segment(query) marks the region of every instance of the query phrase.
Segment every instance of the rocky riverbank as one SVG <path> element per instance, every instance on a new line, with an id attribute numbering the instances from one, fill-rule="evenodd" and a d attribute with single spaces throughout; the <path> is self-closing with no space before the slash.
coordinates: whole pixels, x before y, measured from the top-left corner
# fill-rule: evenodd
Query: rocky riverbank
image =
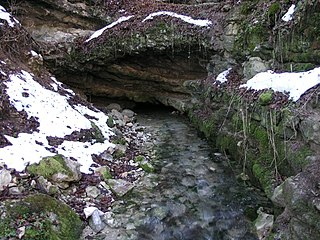
<path id="1" fill-rule="evenodd" d="M 19 172 L 2 165 L 0 170 L 1 214 L 0 235 L 1 239 L 14 239 L 18 238 L 28 239 L 52 237 L 76 239 L 81 230 L 83 225 L 89 224 L 91 231 L 100 232 L 105 226 L 99 217 L 100 213 L 109 211 L 113 202 L 122 197 L 134 188 L 136 184 L 144 174 L 144 172 L 153 172 L 153 167 L 149 161 L 149 153 L 145 151 L 148 138 L 144 133 L 144 128 L 139 126 L 135 119 L 135 113 L 128 109 L 123 109 L 117 104 L 112 104 L 103 109 L 109 117 L 108 123 L 114 132 L 111 141 L 116 147 L 108 149 L 101 154 L 94 156 L 94 162 L 99 165 L 92 174 L 81 173 L 79 163 L 59 155 L 45 158 L 37 164 L 29 165 L 25 171 Z M 21 220 L 17 222 L 13 221 L 17 216 Z M 67 212 L 56 212 L 60 208 Z M 44 222 L 47 223 L 40 226 L 36 225 Z M 52 225 L 58 231 L 52 230 Z M 41 211 L 41 216 L 37 215 Z"/>

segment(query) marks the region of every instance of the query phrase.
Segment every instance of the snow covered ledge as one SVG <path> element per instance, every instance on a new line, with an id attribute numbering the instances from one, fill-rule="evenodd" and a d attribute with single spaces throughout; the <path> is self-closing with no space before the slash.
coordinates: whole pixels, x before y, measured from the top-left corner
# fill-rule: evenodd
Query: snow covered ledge
<path id="1" fill-rule="evenodd" d="M 292 73 L 293 72 L 276 73 L 270 70 L 268 71 L 259 73 L 252 78 L 245 84 L 239 86 L 256 90 L 270 89 L 281 92 L 285 93 L 289 93 L 289 98 L 294 101 L 296 101 L 309 89 L 315 86 L 320 83 L 320 67 L 319 67 L 312 70 L 304 72 L 300 72 Z"/>

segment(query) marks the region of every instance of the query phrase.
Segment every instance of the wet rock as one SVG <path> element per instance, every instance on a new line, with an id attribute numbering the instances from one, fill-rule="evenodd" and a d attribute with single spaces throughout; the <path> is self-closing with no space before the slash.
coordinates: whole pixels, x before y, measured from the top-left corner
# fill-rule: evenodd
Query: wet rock
<path id="1" fill-rule="evenodd" d="M 255 222 L 255 227 L 256 227 L 259 239 L 265 239 L 265 238 L 271 230 L 274 222 L 274 216 L 270 214 L 268 214 L 262 211 L 261 207 L 257 212 L 258 213 L 258 217 Z"/>
<path id="2" fill-rule="evenodd" d="M 111 179 L 107 180 L 107 183 L 110 187 L 113 193 L 114 192 L 117 196 L 121 197 L 123 196 L 131 190 L 134 186 L 135 185 L 130 182 L 126 181 L 122 179 Z"/>
<path id="3" fill-rule="evenodd" d="M 0 191 L 4 190 L 5 187 L 11 182 L 12 178 L 11 174 L 9 173 L 11 172 L 5 169 L 1 169 L 3 170 L 0 170 Z"/>
<path id="4" fill-rule="evenodd" d="M 88 197 L 95 198 L 97 198 L 100 194 L 101 193 L 99 189 L 97 187 L 93 186 L 89 186 L 85 188 L 87 189 L 85 190 Z"/>

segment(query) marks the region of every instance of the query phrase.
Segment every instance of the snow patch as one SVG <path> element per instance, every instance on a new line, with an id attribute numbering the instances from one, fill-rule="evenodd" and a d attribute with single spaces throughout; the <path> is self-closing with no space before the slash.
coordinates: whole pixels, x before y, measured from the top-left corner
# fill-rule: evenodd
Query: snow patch
<path id="1" fill-rule="evenodd" d="M 168 11 L 158 11 L 160 12 L 155 12 L 148 15 L 142 22 L 144 22 L 148 20 L 152 20 L 154 17 L 164 15 L 170 16 L 181 19 L 182 20 L 188 23 L 199 26 L 204 27 L 208 27 L 213 23 L 209 20 L 203 19 L 194 19 L 189 16 L 183 15 Z"/>
<path id="2" fill-rule="evenodd" d="M 8 24 L 10 27 L 14 27 L 15 24 L 19 24 L 19 21 L 14 18 L 10 13 L 8 13 L 4 7 L 0 5 L 0 19 L 5 20 Z M 0 26 L 4 24 L 2 23 L 0 23 Z"/>
<path id="3" fill-rule="evenodd" d="M 0 162 L 4 163 L 10 168 L 14 168 L 18 171 L 23 171 L 28 164 L 37 163 L 44 157 L 49 156 L 56 155 L 47 149 L 55 149 L 58 153 L 68 157 L 74 157 L 81 165 L 80 170 L 85 173 L 90 173 L 90 167 L 93 162 L 91 155 L 100 153 L 115 145 L 109 142 L 109 138 L 112 134 L 111 130 L 106 124 L 108 117 L 99 110 L 93 111 L 83 105 L 71 106 L 68 102 L 69 96 L 63 96 L 56 92 L 48 90 L 35 81 L 30 73 L 22 70 L 20 73 L 9 75 L 8 80 L 3 83 L 7 86 L 6 92 L 9 97 L 10 103 L 19 111 L 25 110 L 29 118 L 34 117 L 40 124 L 39 128 L 33 133 L 20 133 L 17 137 L 5 136 L 12 145 L 0 149 Z M 65 141 L 57 147 L 50 146 L 47 139 L 48 136 L 62 138 L 70 134 L 75 131 L 92 128 L 92 122 L 97 126 L 105 138 L 104 142 L 97 143 L 95 140 L 88 142 L 81 142 Z M 62 88 L 62 84 L 52 77 L 54 89 Z M 90 120 L 86 117 L 88 114 L 93 118 Z M 71 93 L 72 91 L 68 89 L 64 89 Z"/>
<path id="4" fill-rule="evenodd" d="M 285 93 L 289 93 L 289 98 L 293 100 L 293 101 L 297 101 L 301 96 L 303 94 L 309 89 L 315 86 L 320 83 L 320 67 L 311 70 L 306 72 L 288 73 L 290 72 L 280 73 L 276 73 L 270 70 L 266 72 L 259 73 L 249 80 L 247 83 L 240 86 L 257 90 L 268 89 Z"/>
<path id="5" fill-rule="evenodd" d="M 88 42 L 95 38 L 96 38 L 103 34 L 104 31 L 113 27 L 125 21 L 127 21 L 133 17 L 133 15 L 129 16 L 125 16 L 121 17 L 116 21 L 108 25 L 101 29 L 96 31 L 86 40 L 84 41 L 87 42 Z"/>
<path id="6" fill-rule="evenodd" d="M 223 83 L 227 81 L 228 79 L 227 80 L 227 75 L 228 75 L 231 69 L 232 68 L 228 68 L 228 69 L 224 71 L 217 75 L 219 76 L 216 77 L 216 81 L 220 81 L 218 82 Z"/>
<path id="7" fill-rule="evenodd" d="M 287 22 L 291 20 L 292 20 L 294 12 L 295 12 L 295 4 L 292 4 L 285 15 L 281 18 L 283 21 Z"/>

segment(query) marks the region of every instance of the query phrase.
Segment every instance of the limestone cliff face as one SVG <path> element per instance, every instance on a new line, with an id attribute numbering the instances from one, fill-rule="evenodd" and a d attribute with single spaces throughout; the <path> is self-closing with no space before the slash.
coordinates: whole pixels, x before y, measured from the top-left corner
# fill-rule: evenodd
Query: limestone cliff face
<path id="1" fill-rule="evenodd" d="M 45 63 L 64 82 L 83 91 L 88 95 L 127 98 L 142 102 L 161 102 L 167 105 L 171 105 L 182 100 L 190 99 L 190 95 L 183 85 L 185 81 L 204 79 L 207 75 L 207 65 L 211 56 L 223 50 L 223 22 L 231 8 L 232 4 L 213 1 L 209 4 L 201 4 L 195 5 L 189 0 L 187 5 L 184 1 L 173 3 L 146 1 L 122 1 L 112 4 L 107 1 L 71 1 L 63 0 L 57 1 L 46 0 L 42 1 L 25 1 L 15 9 L 21 21 L 39 44 L 39 50 L 43 54 Z M 142 20 L 151 13 L 164 10 L 187 15 L 195 19 L 207 19 L 213 21 L 209 27 L 200 27 L 169 16 L 159 17 L 145 22 Z M 135 16 L 128 21 L 117 25 L 109 29 L 101 36 L 88 42 L 85 41 L 93 32 L 117 20 L 121 16 L 130 16 Z M 180 103 L 176 107 L 183 108 Z"/>

